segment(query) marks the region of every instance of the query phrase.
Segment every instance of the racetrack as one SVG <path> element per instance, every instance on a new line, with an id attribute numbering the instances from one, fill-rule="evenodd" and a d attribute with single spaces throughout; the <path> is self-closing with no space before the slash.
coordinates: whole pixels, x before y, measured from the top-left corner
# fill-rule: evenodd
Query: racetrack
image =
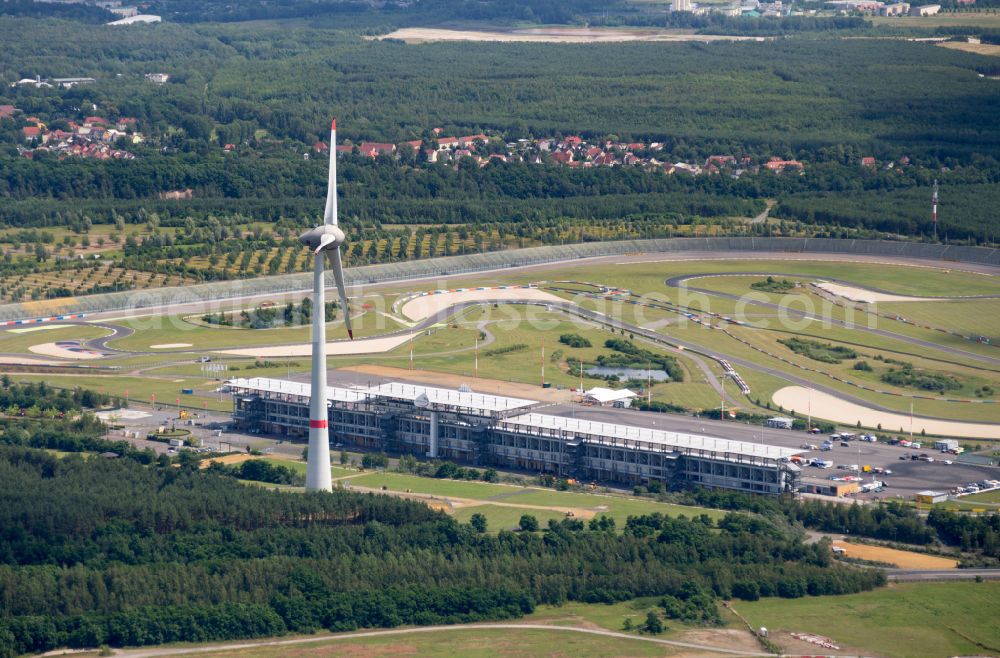
<path id="1" fill-rule="evenodd" d="M 718 391 L 722 388 L 705 361 L 723 359 L 745 371 L 758 371 L 826 395 L 851 409 L 864 408 L 871 413 L 900 413 L 782 369 L 766 367 L 745 358 L 737 351 L 725 353 L 703 347 L 691 341 L 667 336 L 651 326 L 640 327 L 579 306 L 536 288 L 493 289 L 419 295 L 402 304 L 403 313 L 419 321 L 414 325 L 385 334 L 353 341 L 333 341 L 329 347 L 331 355 L 375 354 L 388 352 L 401 346 L 417 334 L 440 324 L 448 323 L 470 306 L 493 303 L 514 303 L 541 306 L 635 335 L 639 339 L 655 343 L 662 349 L 684 351 L 707 376 L 706 381 Z M 835 253 L 790 255 L 783 252 L 748 253 L 744 251 L 690 252 L 617 255 L 569 259 L 584 268 L 594 265 L 625 265 L 692 260 L 710 261 L 737 260 L 741 261 L 770 259 L 890 264 L 994 274 L 998 269 L 992 265 Z M 179 315 L 219 310 L 219 304 L 234 309 L 264 298 L 274 300 L 275 294 L 254 294 L 241 297 L 193 301 L 188 296 L 181 303 L 139 310 L 123 316 L 121 311 L 107 311 L 88 315 L 87 323 L 95 322 L 108 329 L 112 335 L 87 341 L 86 347 L 117 355 L 157 353 L 151 347 L 149 352 L 117 351 L 109 344 L 133 331 L 114 320 L 164 314 Z M 222 347 L 209 350 L 232 356 L 257 357 L 306 356 L 312 348 L 308 342 L 254 347 Z M 982 362 L 1000 364 L 1000 358 L 922 340 L 887 330 L 871 329 L 875 333 L 894 340 L 952 353 Z M 566 260 L 515 267 L 502 267 L 501 271 L 538 272 L 566 267 Z M 814 416 L 854 424 L 859 418 L 829 417 L 818 402 L 814 408 Z M 694 277 L 712 275 L 681 275 L 669 279 L 668 284 L 677 286 Z M 280 297 L 281 301 L 298 299 L 308 294 L 309 290 L 298 290 Z M 186 354 L 202 354 L 207 350 L 196 348 L 170 352 L 181 358 Z M 945 419 L 918 418 L 917 422 L 929 429 L 931 421 L 952 422 Z M 400 286 L 398 281 L 369 285 L 367 291 L 385 286 Z M 692 289 L 725 297 L 734 296 L 705 289 Z M 969 435 L 981 436 L 984 431 L 1000 434 L 987 423 L 988 429 Z M 897 426 L 894 415 L 891 424 L 883 423 L 887 428 Z M 740 403 L 727 395 L 730 403 Z"/>

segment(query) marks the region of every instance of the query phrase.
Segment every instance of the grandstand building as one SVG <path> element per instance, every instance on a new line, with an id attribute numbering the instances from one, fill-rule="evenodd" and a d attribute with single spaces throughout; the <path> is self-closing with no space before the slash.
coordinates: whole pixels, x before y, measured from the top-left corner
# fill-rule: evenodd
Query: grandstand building
<path id="1" fill-rule="evenodd" d="M 330 441 L 398 453 L 406 453 L 473 464 L 551 473 L 557 476 L 634 485 L 660 482 L 672 487 L 693 484 L 764 494 L 798 492 L 801 470 L 788 459 L 802 450 L 537 413 L 538 401 L 393 382 L 372 387 L 349 388 L 327 387 Z M 234 379 L 226 383 L 234 398 L 234 422 L 239 428 L 292 437 L 308 435 L 310 384 L 278 379 Z"/>

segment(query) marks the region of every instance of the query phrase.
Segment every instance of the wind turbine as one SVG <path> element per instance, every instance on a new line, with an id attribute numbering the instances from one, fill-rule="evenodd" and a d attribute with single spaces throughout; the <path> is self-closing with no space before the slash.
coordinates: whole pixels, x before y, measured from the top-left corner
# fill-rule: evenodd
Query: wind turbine
<path id="1" fill-rule="evenodd" d="M 340 246 L 345 240 L 345 235 L 338 225 L 336 177 L 336 122 L 334 118 L 331 125 L 330 157 L 327 195 L 323 224 L 301 235 L 300 241 L 312 250 L 315 256 L 314 267 L 314 285 L 312 311 L 312 368 L 307 473 L 305 487 L 307 491 L 332 491 L 326 392 L 327 381 L 324 259 L 329 257 L 339 293 L 348 335 L 353 340 L 348 299 L 345 286 L 340 250 Z"/>

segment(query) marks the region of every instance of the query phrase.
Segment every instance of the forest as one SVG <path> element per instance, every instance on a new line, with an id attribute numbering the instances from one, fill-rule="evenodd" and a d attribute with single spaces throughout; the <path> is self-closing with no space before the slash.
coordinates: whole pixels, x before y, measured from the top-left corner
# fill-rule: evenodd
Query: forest
<path id="1" fill-rule="evenodd" d="M 931 546 L 938 541 L 964 549 L 968 563 L 993 564 L 1000 556 L 1000 514 L 972 517 L 936 510 L 925 520 L 911 508 L 897 504 L 848 506 L 699 489 L 664 495 L 678 502 L 729 510 L 718 522 L 705 515 L 668 517 L 657 514 L 629 518 L 623 529 L 601 521 L 554 520 L 543 528 L 532 518 L 522 519 L 521 531 L 489 533 L 481 518 L 464 525 L 419 503 L 377 494 L 285 492 L 242 484 L 237 478 L 289 484 L 300 482 L 291 470 L 252 459 L 239 466 L 198 467 L 199 456 L 186 451 L 173 458 L 102 439 L 105 428 L 87 410 L 112 401 L 87 391 L 59 392 L 43 384 L 21 385 L 0 381 L 0 397 L 9 410 L 0 419 L 0 657 L 64 646 L 83 648 L 272 636 L 288 633 L 507 619 L 522 616 L 541 604 L 618 602 L 641 596 L 660 596 L 666 617 L 698 625 L 717 624 L 719 599 L 817 596 L 864 591 L 885 584 L 883 573 L 833 562 L 828 543 L 805 544 L 802 528 Z M 443 462 L 436 467 L 409 459 L 399 468 L 436 477 L 495 479 L 495 475 Z M 23 417 L 18 410 L 29 407 L 65 409 L 64 417 Z"/>
<path id="2" fill-rule="evenodd" d="M 768 42 L 621 44 L 406 44 L 362 39 L 358 34 L 385 31 L 376 21 L 332 30 L 288 22 L 167 23 L 121 30 L 69 21 L 0 16 L 0 79 L 10 83 L 26 76 L 93 76 L 97 83 L 72 89 L 0 86 L 0 102 L 22 110 L 0 123 L 0 229 L 76 228 L 61 244 L 16 237 L 2 240 L 0 299 L 17 301 L 304 270 L 308 260 L 294 235 L 314 221 L 325 187 L 325 158 L 313 151 L 333 113 L 339 118 L 341 140 L 433 140 L 433 127 L 452 135 L 487 133 L 498 142 L 580 135 L 589 140 L 660 142 L 660 161 L 700 163 L 713 154 L 729 155 L 752 164 L 739 175 L 672 176 L 642 167 L 579 168 L 523 162 L 431 164 L 408 158 L 345 156 L 341 164 L 342 219 L 348 231 L 346 263 L 353 265 L 567 242 L 690 235 L 806 235 L 839 237 L 934 236 L 928 202 L 934 178 L 942 185 L 938 239 L 983 244 L 995 240 L 998 218 L 987 201 L 997 195 L 1000 95 L 977 74 L 990 68 L 989 58 L 900 40 L 787 37 Z M 110 121 L 130 116 L 146 141 L 128 146 L 135 160 L 92 160 L 36 152 L 31 159 L 19 155 L 26 118 L 34 115 L 51 130 L 65 130 L 92 113 Z M 57 273 L 96 239 L 105 252 L 100 263 L 75 261 L 73 281 Z M 773 156 L 806 162 L 802 175 L 777 175 L 759 166 Z M 222 3 L 163 2 L 157 11 L 228 11 Z M 759 214 L 768 198 L 778 201 L 771 215 L 785 222 L 750 226 L 744 220 Z M 83 226 L 114 225 L 111 235 L 88 236 Z M 171 75 L 167 84 L 153 84 L 143 76 L 159 70 Z M 346 11 L 350 4 L 316 3 L 315 11 Z M 426 2 L 418 10 L 454 10 L 449 2 Z M 190 199 L 165 200 L 161 193 L 190 189 Z M 149 225 L 138 237 L 126 237 L 126 225 Z M 300 5 L 282 1 L 265 5 L 280 12 Z M 861 167 L 862 157 L 876 157 L 879 167 Z M 586 13 L 590 5 L 582 0 L 572 10 Z M 375 15 L 401 13 L 389 5 Z M 548 4 L 525 0 L 534 10 Z"/>
<path id="3" fill-rule="evenodd" d="M 716 524 L 707 518 L 636 517 L 620 534 L 610 525 L 555 522 L 540 531 L 485 534 L 420 504 L 380 495 L 347 493 L 293 494 L 248 487 L 227 476 L 191 465 L 143 464 L 131 459 L 58 458 L 30 447 L 0 446 L 0 646 L 4 656 L 62 646 L 135 645 L 276 635 L 325 628 L 338 631 L 405 624 L 450 623 L 519 617 L 538 604 L 569 601 L 612 602 L 645 595 L 687 597 L 686 583 L 695 583 L 706 595 L 706 605 L 739 592 L 791 597 L 863 591 L 884 583 L 882 574 L 833 564 L 826 545 L 807 545 L 779 520 L 734 512 Z"/>

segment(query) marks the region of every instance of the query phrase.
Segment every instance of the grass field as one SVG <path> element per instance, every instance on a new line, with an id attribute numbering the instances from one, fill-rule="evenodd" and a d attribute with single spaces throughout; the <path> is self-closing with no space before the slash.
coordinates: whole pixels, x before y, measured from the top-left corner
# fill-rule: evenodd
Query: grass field
<path id="1" fill-rule="evenodd" d="M 749 620 L 753 627 L 766 626 L 775 640 L 775 632 L 786 631 L 817 633 L 829 637 L 840 645 L 892 658 L 936 658 L 959 655 L 995 655 L 1000 652 L 1000 626 L 996 622 L 997 605 L 1000 600 L 1000 581 L 982 582 L 898 584 L 861 594 L 788 600 L 771 598 L 751 603 L 736 602 L 734 607 Z"/>
<path id="2" fill-rule="evenodd" d="M 877 26 L 881 26 L 913 29 L 924 28 L 971 26 L 979 27 L 994 28 L 1000 27 L 1000 14 L 993 14 L 982 11 L 975 12 L 947 13 L 924 17 L 871 17 L 867 19 Z"/>
<path id="3" fill-rule="evenodd" d="M 565 518 L 564 510 L 575 510 L 580 517 L 604 515 L 614 518 L 619 528 L 623 527 L 628 517 L 658 512 L 663 514 L 692 516 L 706 514 L 715 519 L 724 515 L 722 511 L 660 503 L 655 500 L 575 492 L 563 492 L 542 488 L 429 478 L 385 471 L 363 473 L 339 481 L 343 484 L 381 490 L 383 486 L 389 491 L 398 493 L 408 491 L 442 498 L 466 499 L 483 503 L 470 506 L 459 505 L 455 512 L 455 517 L 464 522 L 476 512 L 486 515 L 491 531 L 516 527 L 521 515 L 532 514 L 543 524 L 550 518 Z"/>
<path id="4" fill-rule="evenodd" d="M 1000 490 L 992 490 L 990 491 L 984 492 L 962 497 L 960 501 L 965 501 L 971 503 L 981 503 L 1000 504 Z"/>
<path id="5" fill-rule="evenodd" d="M 285 658 L 291 656 L 302 658 L 323 658 L 335 656 L 368 657 L 391 656 L 426 656 L 464 658 L 521 658 L 535 656 L 590 658 L 604 658 L 610 656 L 673 656 L 676 652 L 667 646 L 637 639 L 633 640 L 609 637 L 601 637 L 568 631 L 546 630 L 478 630 L 446 629 L 405 635 L 354 639 L 349 636 L 336 640 L 321 641 L 293 647 L 267 647 L 229 651 L 197 653 L 208 658 L 226 658 L 238 656 L 250 658 Z"/>
<path id="6" fill-rule="evenodd" d="M 113 341 L 112 346 L 118 349 L 144 352 L 149 351 L 151 345 L 178 343 L 188 343 L 192 347 L 176 348 L 180 351 L 233 347 L 247 347 L 257 345 L 275 345 L 309 342 L 311 328 L 307 326 L 252 330 L 239 328 L 202 326 L 185 320 L 183 316 L 169 315 L 124 320 L 121 324 L 136 330 L 132 335 Z M 399 329 L 404 326 L 384 315 L 373 313 L 366 313 L 359 317 L 352 314 L 352 326 L 357 337 L 363 337 L 381 334 Z M 329 340 L 346 339 L 347 335 L 342 319 L 327 324 L 327 335 Z"/>
<path id="7" fill-rule="evenodd" d="M 148 402 L 151 395 L 155 395 L 156 403 L 168 408 L 175 406 L 175 400 L 180 399 L 181 404 L 189 408 L 228 411 L 232 411 L 232 399 L 228 396 L 220 396 L 208 392 L 218 386 L 217 382 L 200 378 L 158 379 L 136 376 L 108 375 L 34 375 L 17 373 L 10 376 L 15 381 L 43 381 L 55 387 L 71 389 L 79 387 L 106 393 L 114 396 L 125 397 L 127 391 L 129 399 Z M 182 395 L 181 389 L 191 387 L 196 389 L 196 395 Z"/>
<path id="8" fill-rule="evenodd" d="M 677 292 L 665 286 L 665 279 L 678 274 L 705 274 L 753 271 L 758 272 L 791 273 L 818 278 L 837 278 L 865 287 L 882 289 L 898 294 L 918 296 L 955 296 L 989 294 L 1000 294 L 1000 278 L 986 275 L 937 268 L 855 262 L 851 263 L 804 259 L 800 260 L 793 257 L 785 260 L 735 260 L 667 261 L 655 263 L 593 264 L 586 266 L 586 280 L 598 283 L 619 285 L 638 293 L 665 292 L 671 295 Z M 562 279 L 569 280 L 582 278 L 580 265 L 546 270 L 546 279 L 552 281 Z M 755 279 L 748 278 L 747 285 Z M 690 284 L 700 286 L 700 282 Z"/>
<path id="9" fill-rule="evenodd" d="M 22 353 L 26 355 L 33 355 L 40 359 L 49 358 L 42 355 L 33 353 L 28 349 L 32 346 L 40 344 L 60 341 L 81 340 L 87 340 L 104 336 L 110 333 L 107 329 L 88 326 L 71 326 L 67 327 L 22 333 L 13 333 L 9 331 L 0 331 L 0 352 L 7 353 Z"/>

